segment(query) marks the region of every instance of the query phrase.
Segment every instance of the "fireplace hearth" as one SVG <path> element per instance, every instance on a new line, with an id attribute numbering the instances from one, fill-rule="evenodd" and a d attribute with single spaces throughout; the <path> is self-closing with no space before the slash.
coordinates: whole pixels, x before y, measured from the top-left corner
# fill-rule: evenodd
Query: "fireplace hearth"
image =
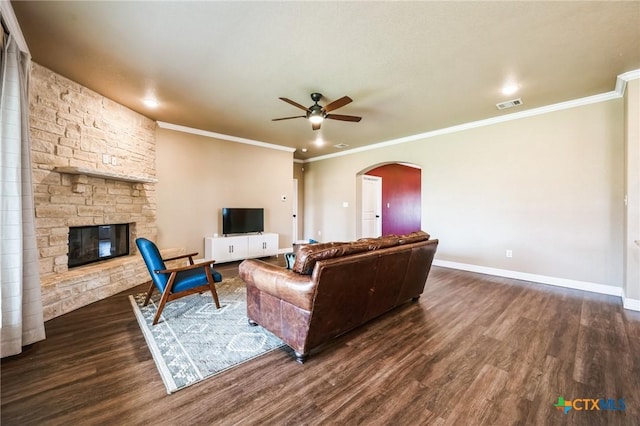
<path id="1" fill-rule="evenodd" d="M 69 227 L 69 236 L 68 267 L 70 268 L 101 261 L 121 256 L 125 256 L 129 254 L 129 224 L 111 224 L 104 225 L 73 227 Z"/>

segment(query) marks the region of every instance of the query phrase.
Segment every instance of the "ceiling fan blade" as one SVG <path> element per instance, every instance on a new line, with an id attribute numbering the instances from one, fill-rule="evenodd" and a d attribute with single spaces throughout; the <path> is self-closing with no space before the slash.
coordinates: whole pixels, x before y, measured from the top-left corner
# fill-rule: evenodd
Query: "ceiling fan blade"
<path id="1" fill-rule="evenodd" d="M 321 124 L 319 123 L 312 123 L 312 130 L 319 130 L 321 126 Z"/>
<path id="2" fill-rule="evenodd" d="M 305 111 L 308 111 L 308 108 L 303 106 L 300 104 L 287 98 L 281 97 L 278 98 L 292 105 Z"/>
<path id="3" fill-rule="evenodd" d="M 277 118 L 271 120 L 273 121 L 278 121 L 291 119 L 300 118 L 305 118 L 307 117 L 303 115 L 301 116 L 295 116 L 289 117 Z"/>
<path id="4" fill-rule="evenodd" d="M 352 99 L 347 96 L 343 96 L 343 97 L 334 101 L 330 103 L 324 107 L 324 111 L 327 112 L 337 109 L 346 105 L 352 102 Z"/>
<path id="5" fill-rule="evenodd" d="M 333 114 L 327 114 L 324 118 L 343 121 L 358 122 L 361 120 L 361 117 L 347 115 Z"/>

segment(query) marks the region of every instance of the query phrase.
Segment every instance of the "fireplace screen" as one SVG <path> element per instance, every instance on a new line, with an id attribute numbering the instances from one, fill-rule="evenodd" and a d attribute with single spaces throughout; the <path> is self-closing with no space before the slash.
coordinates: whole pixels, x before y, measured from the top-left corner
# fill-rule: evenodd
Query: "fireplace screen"
<path id="1" fill-rule="evenodd" d="M 68 267 L 74 267 L 129 254 L 129 224 L 113 224 L 111 225 L 106 225 L 75 227 L 70 227 L 69 240 Z"/>

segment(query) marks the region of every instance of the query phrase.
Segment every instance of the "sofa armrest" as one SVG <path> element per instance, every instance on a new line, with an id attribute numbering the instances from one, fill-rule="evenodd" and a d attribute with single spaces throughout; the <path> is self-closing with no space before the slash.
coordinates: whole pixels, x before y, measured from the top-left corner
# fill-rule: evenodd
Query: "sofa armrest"
<path id="1" fill-rule="evenodd" d="M 239 266 L 239 276 L 247 285 L 255 287 L 259 290 L 281 299 L 304 310 L 308 311 L 312 308 L 316 285 L 311 276 L 307 275 L 302 275 L 278 266 L 255 259 L 246 259 Z"/>

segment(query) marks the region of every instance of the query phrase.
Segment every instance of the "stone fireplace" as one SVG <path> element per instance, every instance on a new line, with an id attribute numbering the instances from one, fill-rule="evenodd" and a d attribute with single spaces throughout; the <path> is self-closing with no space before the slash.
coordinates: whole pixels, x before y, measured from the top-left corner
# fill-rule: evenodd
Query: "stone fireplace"
<path id="1" fill-rule="evenodd" d="M 33 62 L 30 86 L 30 128 L 37 241 L 39 251 L 44 313 L 45 320 L 49 319 L 148 281 L 148 273 L 135 249 L 134 239 L 140 235 L 154 240 L 157 235 L 156 221 L 155 168 L 155 122 L 112 101 Z M 100 226 L 110 224 L 129 224 L 129 254 L 95 263 L 68 268 L 70 227 Z M 172 250 L 167 256 L 178 253 Z"/>

